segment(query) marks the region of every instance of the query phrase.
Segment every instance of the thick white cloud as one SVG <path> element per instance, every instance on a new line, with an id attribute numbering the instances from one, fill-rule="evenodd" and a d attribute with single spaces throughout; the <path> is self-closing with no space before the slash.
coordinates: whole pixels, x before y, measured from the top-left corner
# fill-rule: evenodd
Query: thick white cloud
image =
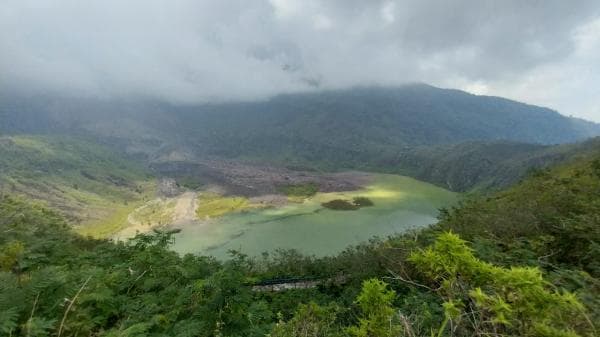
<path id="1" fill-rule="evenodd" d="M 374 84 L 390 85 L 419 81 L 447 87 L 459 87 L 476 93 L 500 95 L 557 108 L 562 112 L 600 121 L 599 95 L 600 81 L 600 1 L 499 1 L 345 0 L 274 0 L 266 1 L 224 0 L 205 1 L 195 0 L 4 0 L 0 9 L 0 90 L 30 94 L 42 93 L 110 97 L 141 96 L 186 103 L 222 100 L 263 98 L 277 93 Z"/>
<path id="2" fill-rule="evenodd" d="M 546 63 L 533 67 L 519 76 L 515 76 L 507 81 L 492 81 L 480 93 L 493 93 L 552 107 L 566 114 L 572 114 L 582 118 L 593 120 L 600 122 L 600 18 L 576 28 L 573 34 L 574 48 L 570 54 L 562 59 Z"/>

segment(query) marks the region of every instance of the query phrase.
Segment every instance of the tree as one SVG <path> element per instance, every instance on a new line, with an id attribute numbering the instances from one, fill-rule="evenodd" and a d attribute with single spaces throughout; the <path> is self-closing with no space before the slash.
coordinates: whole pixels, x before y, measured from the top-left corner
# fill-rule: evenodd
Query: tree
<path id="1" fill-rule="evenodd" d="M 376 279 L 370 279 L 363 282 L 362 290 L 356 300 L 362 314 L 359 320 L 359 324 L 348 329 L 350 335 L 358 337 L 387 337 L 396 336 L 402 331 L 396 320 L 395 309 L 391 306 L 396 294 L 393 290 L 388 289 L 388 285 L 384 282 Z"/>
<path id="2" fill-rule="evenodd" d="M 574 294 L 553 289 L 550 284 L 543 279 L 541 271 L 537 268 L 529 267 L 520 267 L 502 268 L 480 260 L 475 257 L 471 248 L 455 234 L 447 232 L 440 235 L 432 246 L 413 253 L 409 258 L 425 276 L 444 300 L 445 318 L 437 336 L 441 336 L 448 323 L 452 334 L 458 331 L 465 336 L 471 334 L 533 336 L 578 336 L 574 330 L 585 330 L 585 314 L 583 306 Z"/>
<path id="3" fill-rule="evenodd" d="M 325 337 L 330 336 L 339 330 L 334 324 L 338 308 L 332 305 L 323 307 L 313 302 L 308 303 L 310 304 L 300 305 L 294 316 L 290 321 L 277 323 L 270 336 L 273 337 Z"/>

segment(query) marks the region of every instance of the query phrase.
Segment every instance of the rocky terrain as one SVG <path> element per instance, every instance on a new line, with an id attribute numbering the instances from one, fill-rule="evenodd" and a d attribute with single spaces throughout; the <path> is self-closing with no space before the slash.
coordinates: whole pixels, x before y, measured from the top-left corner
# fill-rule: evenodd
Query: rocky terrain
<path id="1" fill-rule="evenodd" d="M 192 180 L 194 185 L 205 187 L 212 185 L 222 186 L 226 194 L 239 195 L 251 197 L 281 193 L 281 188 L 288 186 L 299 185 L 311 183 L 317 185 L 320 192 L 346 191 L 355 190 L 371 181 L 369 173 L 357 172 L 323 173 L 315 171 L 298 171 L 285 168 L 265 165 L 251 164 L 228 160 L 215 160 L 177 161 L 164 161 L 151 163 L 151 168 L 160 175 L 174 178 L 180 185 Z"/>

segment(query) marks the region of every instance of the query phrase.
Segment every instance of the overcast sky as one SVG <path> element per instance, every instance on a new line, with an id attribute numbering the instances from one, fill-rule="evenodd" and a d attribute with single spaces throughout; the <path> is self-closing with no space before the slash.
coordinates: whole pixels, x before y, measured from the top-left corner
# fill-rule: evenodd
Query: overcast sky
<path id="1" fill-rule="evenodd" d="M 193 103 L 219 100 L 260 99 L 279 93 L 375 84 L 395 85 L 407 82 L 424 82 L 439 86 L 463 89 L 473 93 L 503 96 L 556 109 L 565 114 L 600 121 L 600 0 L 499 0 L 495 1 L 353 0 L 213 0 L 0 0 L 0 91 L 15 93 L 111 97 L 151 97 L 177 103 Z"/>

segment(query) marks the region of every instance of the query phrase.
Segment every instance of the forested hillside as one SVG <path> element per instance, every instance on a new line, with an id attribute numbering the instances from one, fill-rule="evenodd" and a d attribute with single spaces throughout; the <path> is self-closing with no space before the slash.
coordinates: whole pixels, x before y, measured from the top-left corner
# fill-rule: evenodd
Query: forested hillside
<path id="1" fill-rule="evenodd" d="M 392 172 L 408 175 L 454 191 L 466 192 L 471 191 L 488 191 L 507 187 L 517 182 L 532 170 L 545 168 L 556 164 L 600 154 L 600 138 L 595 138 L 578 143 L 550 146 L 545 145 L 509 142 L 467 142 L 456 144 L 432 146 L 424 146 L 407 149 L 396 157 L 382 162 L 380 167 L 388 168 Z"/>
<path id="2" fill-rule="evenodd" d="M 141 201 L 154 193 L 154 183 L 149 172 L 142 163 L 130 160 L 121 152 L 113 148 L 98 144 L 89 139 L 64 136 L 20 136 L 0 136 L 0 193 L 22 196 L 44 202 L 54 209 L 58 210 L 69 219 L 72 224 L 80 225 L 80 230 L 85 233 L 98 235 L 106 232 L 110 233 L 124 224 L 124 217 Z"/>
<path id="3" fill-rule="evenodd" d="M 456 90 L 442 89 L 422 84 L 412 84 L 393 88 L 371 87 L 313 93 L 279 95 L 264 101 L 210 104 L 185 106 L 145 100 L 108 102 L 90 99 L 42 98 L 31 99 L 14 97 L 4 98 L 6 102 L 0 109 L 0 132 L 9 133 L 69 132 L 91 134 L 151 155 L 170 147 L 188 151 L 200 156 L 210 155 L 234 158 L 265 159 L 275 162 L 316 163 L 324 167 L 354 166 L 394 157 L 405 148 L 423 145 L 453 144 L 468 141 L 494 141 L 501 140 L 528 143 L 551 144 L 572 142 L 600 134 L 600 126 L 594 123 L 566 117 L 552 110 L 495 97 L 479 96 Z"/>
<path id="4" fill-rule="evenodd" d="M 376 157 L 395 154 L 400 148 L 408 146 L 456 143 L 471 140 L 507 140 L 530 143 L 552 144 L 576 141 L 597 134 L 600 130 L 597 125 L 565 117 L 552 110 L 495 97 L 476 96 L 456 90 L 448 90 L 418 84 L 392 88 L 360 88 L 338 91 L 278 96 L 265 102 L 211 105 L 177 110 L 183 117 L 179 126 L 187 134 L 196 134 L 200 148 L 210 153 L 234 156 L 286 156 L 310 159 L 316 154 L 323 154 L 322 158 L 349 160 L 357 155 L 366 158 L 370 155 Z"/>
<path id="5" fill-rule="evenodd" d="M 88 239 L 72 234 L 62 218 L 46 208 L 11 196 L 1 197 L 0 206 L 0 332 L 9 336 L 235 336 L 383 336 L 597 336 L 596 324 L 600 319 L 600 249 L 600 156 L 588 156 L 551 169 L 532 172 L 528 178 L 514 187 L 490 196 L 474 198 L 453 209 L 441 211 L 439 224 L 431 228 L 349 248 L 338 256 L 318 259 L 287 251 L 273 252 L 255 260 L 234 252 L 229 262 L 219 262 L 211 258 L 188 255 L 181 257 L 167 250 L 172 239 L 169 233 L 142 234 L 126 244 Z M 314 288 L 271 292 L 255 291 L 251 285 L 267 280 L 290 277 L 329 280 Z"/>
<path id="6" fill-rule="evenodd" d="M 5 102 L 0 108 L 0 133 L 15 135 L 25 134 L 68 135 L 89 139 L 112 147 L 145 165 L 157 161 L 175 161 L 190 162 L 210 158 L 266 163 L 297 169 L 335 171 L 351 169 L 404 174 L 456 191 L 505 187 L 518 180 L 529 168 L 554 163 L 564 159 L 562 146 L 550 150 L 551 145 L 580 141 L 600 133 L 598 124 L 564 116 L 552 110 L 495 97 L 478 96 L 455 90 L 442 89 L 422 84 L 412 84 L 393 88 L 371 87 L 312 93 L 281 95 L 262 101 L 182 106 L 147 100 L 108 101 L 89 99 L 2 97 Z"/>

